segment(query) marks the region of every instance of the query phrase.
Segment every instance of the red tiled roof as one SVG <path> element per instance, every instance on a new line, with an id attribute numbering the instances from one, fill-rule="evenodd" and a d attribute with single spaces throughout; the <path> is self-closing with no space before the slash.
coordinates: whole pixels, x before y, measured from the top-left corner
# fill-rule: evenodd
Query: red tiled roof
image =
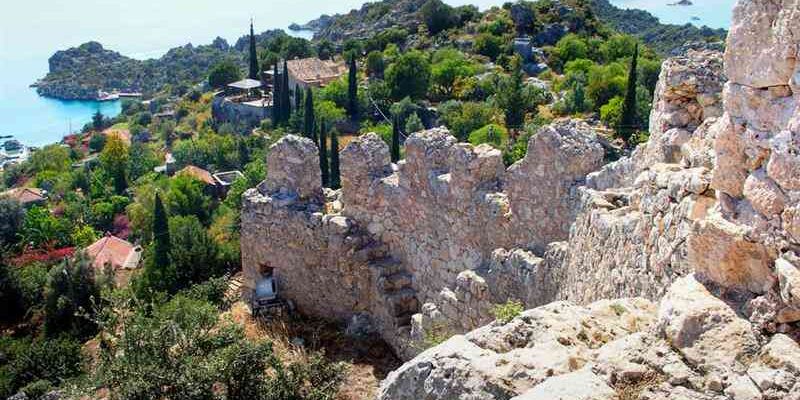
<path id="1" fill-rule="evenodd" d="M 106 264 L 110 264 L 114 268 L 136 268 L 140 256 L 137 254 L 140 250 L 135 246 L 129 242 L 111 235 L 107 235 L 86 248 L 86 252 L 89 257 L 93 258 L 93 266 L 97 269 L 102 269 Z"/>
<path id="2" fill-rule="evenodd" d="M 189 165 L 181 170 L 176 174 L 181 175 L 185 174 L 193 177 L 209 185 L 215 185 L 216 181 L 215 180 L 210 172 L 201 168 L 191 165 Z"/>
<path id="3" fill-rule="evenodd" d="M 6 191 L 1 194 L 0 193 L 0 197 L 6 197 L 11 198 L 16 200 L 22 204 L 26 204 L 34 202 L 40 202 L 46 200 L 43 189 L 37 188 L 19 187 L 21 188 L 14 188 Z"/>

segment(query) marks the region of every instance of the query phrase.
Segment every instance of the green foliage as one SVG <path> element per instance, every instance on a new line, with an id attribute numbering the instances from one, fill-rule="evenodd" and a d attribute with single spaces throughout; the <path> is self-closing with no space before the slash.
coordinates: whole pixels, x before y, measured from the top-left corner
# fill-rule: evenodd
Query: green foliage
<path id="1" fill-rule="evenodd" d="M 392 131 L 390 149 L 391 161 L 396 164 L 400 159 L 400 127 L 399 116 L 395 115 L 393 116 Z"/>
<path id="2" fill-rule="evenodd" d="M 503 37 L 494 35 L 490 33 L 480 33 L 475 39 L 473 46 L 473 51 L 484 56 L 488 57 L 493 60 L 497 59 L 499 55 L 505 52 L 507 45 L 506 41 Z"/>
<path id="3" fill-rule="evenodd" d="M 620 126 L 622 119 L 624 98 L 617 96 L 612 99 L 606 104 L 601 107 L 600 112 L 601 121 L 602 121 L 607 125 L 611 127 L 615 127 Z"/>
<path id="4" fill-rule="evenodd" d="M 432 56 L 431 79 L 431 89 L 434 94 L 441 98 L 451 98 L 456 88 L 457 81 L 476 75 L 480 69 L 479 65 L 467 59 L 463 53 L 454 49 L 442 49 L 436 51 Z"/>
<path id="5" fill-rule="evenodd" d="M 341 185 L 340 154 L 339 153 L 339 140 L 338 142 L 339 132 L 335 128 L 331 130 L 331 156 L 330 171 L 331 169 L 330 187 L 333 189 L 339 189 Z"/>
<path id="6" fill-rule="evenodd" d="M 472 132 L 491 123 L 496 118 L 499 111 L 491 106 L 489 103 L 481 102 L 470 102 L 448 101 L 439 106 L 440 115 L 444 123 L 459 140 L 467 140 L 468 135 Z"/>
<path id="7" fill-rule="evenodd" d="M 318 147 L 319 165 L 321 172 L 321 178 L 323 187 L 329 187 L 330 183 L 330 172 L 327 148 L 327 126 L 323 121 L 320 125 Z"/>
<path id="8" fill-rule="evenodd" d="M 23 312 L 23 301 L 22 296 L 16 276 L 13 272 L 10 267 L 0 262 L 0 302 L 3 306 L 0 309 L 0 321 L 4 322 L 8 322 L 13 320 L 20 316 Z"/>
<path id="9" fill-rule="evenodd" d="M 24 209 L 20 203 L 14 199 L 0 198 L 0 254 L 6 248 L 16 243 L 18 239 L 17 235 L 23 225 L 26 213 Z"/>
<path id="10" fill-rule="evenodd" d="M 357 66 L 355 56 L 351 55 L 348 61 L 349 64 L 347 100 L 347 106 L 346 108 L 348 116 L 353 120 L 358 119 L 359 110 Z"/>
<path id="11" fill-rule="evenodd" d="M 81 248 L 86 247 L 95 242 L 99 238 L 99 234 L 92 226 L 88 225 L 81 225 L 74 228 L 71 235 L 71 240 L 74 245 Z"/>
<path id="12" fill-rule="evenodd" d="M 407 97 L 414 99 L 420 99 L 426 96 L 430 84 L 431 74 L 431 67 L 427 56 L 423 53 L 417 50 L 413 50 L 402 55 L 393 63 L 389 66 L 385 73 L 386 81 L 391 91 L 393 98 L 397 100 Z"/>
<path id="13" fill-rule="evenodd" d="M 167 268 L 169 264 L 170 242 L 170 235 L 167 214 L 159 193 L 155 193 L 155 197 L 152 224 L 153 244 L 152 271 L 145 270 L 145 276 L 158 277 L 162 273 L 155 270 L 163 270 Z"/>
<path id="14" fill-rule="evenodd" d="M 367 73 L 371 76 L 379 77 L 383 77 L 384 72 L 385 68 L 385 61 L 382 52 L 376 50 L 371 52 L 367 55 L 366 64 Z"/>
<path id="15" fill-rule="evenodd" d="M 269 342 L 252 342 L 245 339 L 241 327 L 227 321 L 219 322 L 217 308 L 205 301 L 180 294 L 167 301 L 138 306 L 122 298 L 101 317 L 106 334 L 101 350 L 101 363 L 96 370 L 95 378 L 99 385 L 106 387 L 120 400 L 167 398 L 195 399 L 276 400 L 281 399 L 316 400 L 333 399 L 343 378 L 344 366 L 340 364 L 331 364 L 316 356 L 312 356 L 309 361 L 286 364 L 277 358 Z"/>
<path id="16" fill-rule="evenodd" d="M 102 134 L 93 134 L 89 140 L 88 147 L 91 152 L 98 152 L 102 151 L 105 145 L 106 141 L 106 135 Z"/>
<path id="17" fill-rule="evenodd" d="M 35 395 L 44 387 L 52 387 L 60 384 L 65 380 L 72 378 L 82 373 L 82 364 L 81 343 L 75 339 L 63 336 L 55 339 L 39 338 L 34 339 L 26 338 L 19 339 L 5 338 L 0 338 L 0 354 L 4 354 L 4 361 L 0 366 L 0 397 L 8 397 L 22 390 L 30 396 Z"/>
<path id="18" fill-rule="evenodd" d="M 471 133 L 468 139 L 471 144 L 475 145 L 484 144 L 490 144 L 497 148 L 504 148 L 509 139 L 508 132 L 504 127 L 494 124 L 489 124 Z"/>
<path id="19" fill-rule="evenodd" d="M 519 130 L 523 126 L 525 121 L 526 105 L 523 92 L 523 74 L 521 68 L 521 60 L 517 55 L 512 59 L 511 76 L 504 80 L 502 88 L 498 94 L 496 100 L 503 111 L 505 116 L 505 126 L 510 130 Z"/>
<path id="20" fill-rule="evenodd" d="M 439 0 L 429 0 L 424 3 L 420 10 L 420 17 L 427 27 L 429 32 L 433 35 L 450 28 L 459 22 L 458 17 L 455 13 L 453 8 Z"/>
<path id="21" fill-rule="evenodd" d="M 127 170 L 129 182 L 134 182 L 141 177 L 153 171 L 153 169 L 160 164 L 160 160 L 152 149 L 147 144 L 136 142 L 130 146 L 129 151 Z"/>
<path id="22" fill-rule="evenodd" d="M 239 66 L 235 63 L 229 60 L 225 60 L 215 65 L 211 70 L 208 77 L 208 83 L 213 88 L 221 88 L 233 82 L 240 80 L 242 76 Z"/>
<path id="23" fill-rule="evenodd" d="M 570 61 L 587 58 L 589 54 L 589 48 L 585 40 L 575 34 L 568 34 L 558 41 L 557 45 L 552 49 L 550 64 L 557 70 L 562 70 L 563 66 Z"/>
<path id="24" fill-rule="evenodd" d="M 44 331 L 47 335 L 52 337 L 62 333 L 66 333 L 79 338 L 85 338 L 95 334 L 96 325 L 88 318 L 95 308 L 95 301 L 99 299 L 99 288 L 95 282 L 94 269 L 89 259 L 84 255 L 80 254 L 72 258 L 67 259 L 50 271 L 48 280 L 44 295 L 45 307 Z"/>
<path id="25" fill-rule="evenodd" d="M 183 288 L 187 288 L 193 284 L 202 282 L 212 277 L 221 275 L 224 271 L 221 270 L 218 255 L 218 247 L 195 216 L 176 216 L 169 219 L 169 236 L 170 240 L 169 259 L 171 266 L 170 270 L 175 272 L 175 277 L 166 277 L 167 281 L 173 282 L 170 292 L 174 292 Z"/>
<path id="26" fill-rule="evenodd" d="M 92 127 L 97 131 L 102 130 L 104 127 L 106 122 L 104 117 L 100 110 L 99 109 L 93 114 L 92 119 Z"/>
<path id="27" fill-rule="evenodd" d="M 113 180 L 116 193 L 120 194 L 124 192 L 127 187 L 127 175 L 126 171 L 128 163 L 128 146 L 124 143 L 122 139 L 116 136 L 111 136 L 107 141 L 99 158 L 103 168 L 111 177 Z"/>
<path id="28" fill-rule="evenodd" d="M 423 124 L 417 113 L 412 113 L 406 120 L 405 128 L 405 132 L 409 134 L 421 131 L 425 129 Z"/>
<path id="29" fill-rule="evenodd" d="M 52 144 L 44 147 L 33 153 L 27 163 L 28 170 L 36 173 L 46 171 L 52 171 L 57 173 L 69 171 L 72 163 L 69 150 L 57 144 Z"/>
<path id="30" fill-rule="evenodd" d="M 25 245 L 29 245 L 35 248 L 40 248 L 50 246 L 67 245 L 68 233 L 69 230 L 67 224 L 62 220 L 52 215 L 46 208 L 35 206 L 28 210 L 21 229 L 21 240 Z"/>
<path id="31" fill-rule="evenodd" d="M 169 190 L 166 194 L 164 201 L 171 215 L 181 215 L 185 216 L 192 215 L 197 216 L 204 224 L 208 220 L 211 201 L 210 197 L 204 193 L 205 185 L 204 183 L 189 175 L 185 174 L 178 174 L 169 181 Z"/>
<path id="32" fill-rule="evenodd" d="M 492 314 L 493 314 L 496 320 L 504 324 L 510 322 L 524 311 L 523 303 L 515 300 L 511 299 L 506 302 L 507 303 L 495 305 L 492 310 Z"/>

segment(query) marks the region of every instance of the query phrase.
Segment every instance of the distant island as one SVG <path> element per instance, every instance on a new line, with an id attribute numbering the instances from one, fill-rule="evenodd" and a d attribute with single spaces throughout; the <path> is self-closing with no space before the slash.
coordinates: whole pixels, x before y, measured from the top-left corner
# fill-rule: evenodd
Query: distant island
<path id="1" fill-rule="evenodd" d="M 672 3 L 668 3 L 669 6 L 692 6 L 693 4 L 694 3 L 690 0 L 682 0 Z"/>

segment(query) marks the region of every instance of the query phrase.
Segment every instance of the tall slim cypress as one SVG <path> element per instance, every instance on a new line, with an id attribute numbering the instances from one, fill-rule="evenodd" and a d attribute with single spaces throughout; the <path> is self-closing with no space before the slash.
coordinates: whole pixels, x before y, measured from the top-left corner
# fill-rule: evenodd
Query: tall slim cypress
<path id="1" fill-rule="evenodd" d="M 280 88 L 280 84 L 281 80 L 278 70 L 278 66 L 277 61 L 273 69 L 273 90 L 272 99 L 273 103 L 272 112 L 272 116 L 273 126 L 276 128 L 281 121 L 280 111 L 281 112 L 280 100 L 281 100 Z"/>
<path id="2" fill-rule="evenodd" d="M 314 138 L 314 125 L 315 121 L 314 108 L 314 104 L 313 93 L 310 87 L 305 90 L 304 127 L 303 132 L 307 138 Z"/>
<path id="3" fill-rule="evenodd" d="M 295 112 L 300 112 L 301 109 L 303 109 L 303 92 L 299 85 L 296 85 L 294 90 L 295 102 Z"/>
<path id="4" fill-rule="evenodd" d="M 638 59 L 638 42 L 635 47 L 629 70 L 626 94 L 623 105 L 622 116 L 620 126 L 618 130 L 619 134 L 626 143 L 629 143 L 638 126 L 638 120 L 636 106 L 637 67 Z"/>
<path id="5" fill-rule="evenodd" d="M 324 121 L 320 121 L 319 140 L 319 160 L 322 178 L 323 187 L 330 187 L 330 172 L 328 159 L 327 146 L 327 128 Z"/>
<path id="6" fill-rule="evenodd" d="M 281 94 L 282 114 L 281 116 L 284 123 L 288 122 L 291 112 L 291 103 L 289 89 L 289 73 L 286 59 L 285 61 L 284 59 L 281 90 Z"/>
<path id="7" fill-rule="evenodd" d="M 331 172 L 331 183 L 330 187 L 333 189 L 337 189 L 340 188 L 341 184 L 340 161 L 339 156 L 338 132 L 335 128 L 331 132 L 331 162 L 330 166 Z"/>
<path id="8" fill-rule="evenodd" d="M 391 154 L 391 162 L 397 163 L 400 159 L 400 129 L 399 125 L 400 123 L 400 119 L 398 115 L 393 115 L 392 131 Z"/>
<path id="9" fill-rule="evenodd" d="M 258 80 L 258 63 L 256 47 L 256 40 L 255 38 L 252 19 L 251 18 L 250 32 L 249 55 L 249 78 L 251 79 Z"/>
<path id="10" fill-rule="evenodd" d="M 154 252 L 154 266 L 161 270 L 167 267 L 169 264 L 170 240 L 167 215 L 159 193 L 156 193 L 155 197 L 152 227 Z"/>
<path id="11" fill-rule="evenodd" d="M 512 71 L 505 89 L 507 98 L 504 111 L 506 127 L 510 130 L 516 132 L 524 126 L 525 112 L 523 93 L 523 77 L 521 64 L 521 60 L 519 56 L 515 56 L 512 60 L 511 65 Z"/>
<path id="12" fill-rule="evenodd" d="M 355 54 L 351 53 L 349 61 L 348 91 L 348 98 L 347 111 L 351 120 L 357 120 L 358 114 L 358 101 L 357 68 Z"/>

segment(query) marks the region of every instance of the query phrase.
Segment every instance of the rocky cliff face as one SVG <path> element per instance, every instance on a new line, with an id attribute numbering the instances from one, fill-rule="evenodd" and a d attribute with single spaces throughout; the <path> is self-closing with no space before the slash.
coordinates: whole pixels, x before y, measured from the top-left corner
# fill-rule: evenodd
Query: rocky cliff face
<path id="1" fill-rule="evenodd" d="M 520 250 L 497 251 L 490 267 L 514 278 L 504 286 L 487 279 L 487 283 L 534 298 L 544 291 L 553 299 L 567 299 L 584 304 L 598 297 L 643 295 L 657 301 L 657 306 L 640 299 L 607 300 L 580 307 L 562 301 L 526 311 L 509 323 L 496 322 L 427 350 L 391 374 L 383 383 L 379 399 L 800 399 L 800 292 L 800 241 L 797 232 L 800 114 L 800 38 L 791 27 L 800 26 L 800 4 L 795 0 L 773 2 L 742 0 L 737 5 L 724 59 L 727 78 L 721 110 L 713 92 L 720 88 L 718 74 L 705 74 L 718 68 L 717 57 L 698 53 L 666 62 L 656 97 L 651 140 L 629 157 L 590 176 L 578 214 L 566 242 L 551 244 L 543 257 Z"/>

